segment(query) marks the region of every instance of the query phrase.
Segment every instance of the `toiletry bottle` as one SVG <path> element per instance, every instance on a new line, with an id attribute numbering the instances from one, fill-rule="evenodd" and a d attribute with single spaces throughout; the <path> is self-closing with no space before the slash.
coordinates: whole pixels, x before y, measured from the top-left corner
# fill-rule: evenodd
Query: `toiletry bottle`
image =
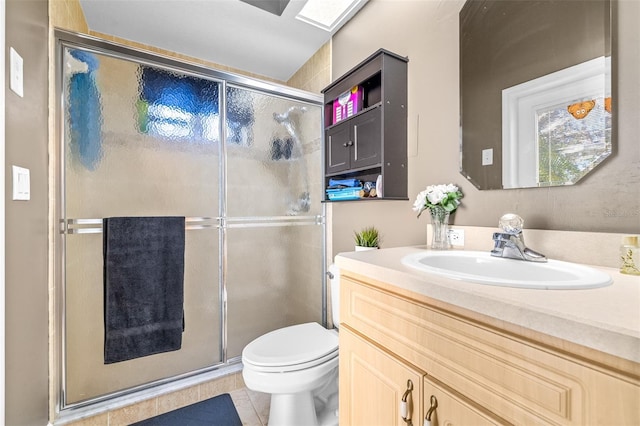
<path id="1" fill-rule="evenodd" d="M 634 275 L 640 275 L 640 247 L 638 244 L 638 236 L 624 236 L 620 251 L 620 257 L 621 261 L 620 272 L 625 274 Z"/>

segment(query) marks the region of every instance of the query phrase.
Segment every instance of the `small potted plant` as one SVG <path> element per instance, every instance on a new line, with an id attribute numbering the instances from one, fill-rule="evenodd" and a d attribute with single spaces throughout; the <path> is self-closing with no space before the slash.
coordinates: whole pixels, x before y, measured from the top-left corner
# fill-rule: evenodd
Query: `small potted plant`
<path id="1" fill-rule="evenodd" d="M 354 232 L 355 247 L 355 251 L 360 251 L 371 250 L 379 248 L 379 244 L 380 240 L 378 231 L 375 227 L 367 227 L 358 232 Z"/>

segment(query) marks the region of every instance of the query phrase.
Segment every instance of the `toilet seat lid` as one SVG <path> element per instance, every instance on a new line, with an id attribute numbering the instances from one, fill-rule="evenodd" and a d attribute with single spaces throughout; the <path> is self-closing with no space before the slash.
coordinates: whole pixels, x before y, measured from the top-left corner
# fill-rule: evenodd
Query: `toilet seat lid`
<path id="1" fill-rule="evenodd" d="M 289 366 L 307 363 L 325 357 L 338 349 L 338 335 L 326 329 L 317 323 L 304 323 L 275 330 L 257 338 L 245 347 L 242 355 L 243 361 L 261 367 L 270 367 Z"/>

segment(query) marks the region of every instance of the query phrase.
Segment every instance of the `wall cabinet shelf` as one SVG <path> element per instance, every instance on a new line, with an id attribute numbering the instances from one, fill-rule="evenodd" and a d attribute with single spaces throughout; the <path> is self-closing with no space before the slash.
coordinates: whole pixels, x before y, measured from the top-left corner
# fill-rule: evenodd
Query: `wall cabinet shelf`
<path id="1" fill-rule="evenodd" d="M 334 82 L 322 91 L 324 95 L 325 187 L 329 186 L 329 179 L 357 179 L 363 182 L 376 182 L 381 175 L 383 199 L 407 199 L 407 59 L 384 49 L 380 49 Z"/>

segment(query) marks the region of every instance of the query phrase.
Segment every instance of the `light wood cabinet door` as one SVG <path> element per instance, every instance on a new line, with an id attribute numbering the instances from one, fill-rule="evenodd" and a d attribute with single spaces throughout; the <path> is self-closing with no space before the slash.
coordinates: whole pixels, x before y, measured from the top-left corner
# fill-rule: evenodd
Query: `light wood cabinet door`
<path id="1" fill-rule="evenodd" d="M 429 416 L 429 422 L 420 423 L 414 422 L 415 424 L 434 426 L 462 426 L 469 425 L 478 426 L 501 425 L 509 425 L 510 423 L 494 418 L 477 407 L 463 400 L 455 395 L 440 384 L 433 381 L 428 377 L 425 377 L 423 386 L 425 419 Z M 429 412 L 431 406 L 435 406 L 433 410 Z"/>
<path id="2" fill-rule="evenodd" d="M 351 275 L 346 271 L 341 274 L 341 320 L 344 328 L 349 328 L 377 345 L 384 354 L 423 372 L 458 395 L 493 418 L 506 424 L 531 425 L 572 425 L 640 426 L 640 381 L 635 369 L 628 372 L 610 368 L 587 359 L 579 353 L 575 356 L 567 351 L 562 352 L 486 325 L 472 318 L 459 316 L 439 308 L 421 303 L 376 287 Z M 358 364 L 366 365 L 365 351 L 358 350 Z M 356 362 L 349 359 L 345 368 Z M 424 391 L 427 404 L 430 395 Z M 456 424 L 476 424 L 464 421 Z M 421 424 L 414 418 L 414 425 Z M 379 374 L 387 371 L 385 366 Z M 344 425 L 352 424 L 345 420 Z M 423 409 L 426 413 L 428 404 Z"/>
<path id="3" fill-rule="evenodd" d="M 414 389 L 407 394 L 408 418 L 413 420 L 412 425 L 422 425 L 422 381 L 423 373 L 378 348 L 344 327 L 340 329 L 340 426 L 405 426 L 409 424 L 402 419 L 401 402 L 408 386 L 409 380 Z"/>

